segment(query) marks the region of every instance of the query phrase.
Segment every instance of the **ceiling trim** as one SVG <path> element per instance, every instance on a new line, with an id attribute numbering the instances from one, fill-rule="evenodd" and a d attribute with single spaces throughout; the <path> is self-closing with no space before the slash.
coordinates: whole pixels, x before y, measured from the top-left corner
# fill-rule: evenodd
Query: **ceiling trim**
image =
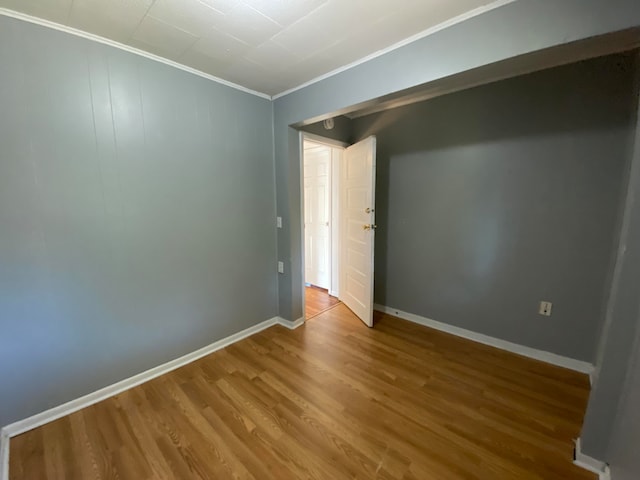
<path id="1" fill-rule="evenodd" d="M 0 15 L 13 18 L 30 23 L 53 29 L 92 41 L 103 44 L 137 55 L 150 59 L 204 78 L 231 88 L 269 100 L 273 100 L 270 95 L 250 89 L 190 67 L 133 47 L 96 35 L 68 26 L 57 23 L 4 8 L 0 8 Z"/>
<path id="2" fill-rule="evenodd" d="M 107 38 L 54 22 L 0 7 L 0 15 L 9 17 L 66 33 L 92 41 L 113 47 L 181 70 L 252 95 L 273 101 L 338 74 L 416 41 L 436 33 L 444 29 L 508 4 L 512 3 L 518 0 L 495 0 L 488 4 L 469 11 L 445 21 L 378 51 L 291 88 L 272 96 L 223 79 L 171 60 Z"/>
<path id="3" fill-rule="evenodd" d="M 477 16 L 508 4 L 518 0 L 496 0 L 488 4 L 474 9 L 452 18 L 409 37 L 383 49 L 377 51 L 360 59 L 324 74 L 297 86 L 272 96 L 272 100 L 278 99 L 294 92 L 343 72 L 361 64 L 421 39 L 436 33 L 442 30 Z"/>

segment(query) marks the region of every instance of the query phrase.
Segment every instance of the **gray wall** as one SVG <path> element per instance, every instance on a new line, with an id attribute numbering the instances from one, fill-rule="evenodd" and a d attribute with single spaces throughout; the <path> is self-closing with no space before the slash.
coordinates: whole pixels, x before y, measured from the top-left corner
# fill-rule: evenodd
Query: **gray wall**
<path id="1" fill-rule="evenodd" d="M 283 216 L 283 228 L 278 231 L 278 258 L 285 262 L 285 274 L 279 276 L 279 315 L 289 319 L 299 318 L 302 314 L 301 232 L 299 146 L 297 136 L 290 126 L 328 114 L 332 116 L 352 111 L 363 102 L 419 85 L 428 85 L 470 70 L 517 58 L 523 66 L 531 54 L 583 39 L 640 25 L 640 3 L 635 0 L 615 0 L 608 2 L 597 0 L 547 0 L 531 1 L 519 0 L 438 32 L 316 83 L 277 99 L 274 106 L 274 135 L 278 215 Z M 531 62 L 526 68 L 534 68 L 543 57 L 531 58 Z"/>
<path id="2" fill-rule="evenodd" d="M 633 356 L 628 369 L 628 374 L 623 397 L 620 403 L 616 427 L 613 434 L 610 451 L 607 457 L 611 467 L 611 478 L 615 480 L 637 480 L 640 476 L 640 457 L 637 452 L 640 444 L 640 337 L 638 333 L 640 329 L 640 317 L 638 317 L 636 329 L 636 339 L 633 350 Z"/>
<path id="3" fill-rule="evenodd" d="M 597 338 L 604 313 L 608 271 L 613 262 L 618 212 L 622 204 L 629 149 L 635 116 L 633 92 L 634 56 L 612 56 L 543 71 L 357 119 L 354 123 L 356 141 L 375 133 L 378 147 L 377 160 L 375 302 L 491 336 L 581 360 L 594 361 Z M 537 313 L 539 300 L 553 301 L 553 316 L 544 318 Z"/>
<path id="4" fill-rule="evenodd" d="M 638 381 L 640 336 L 640 207 L 638 196 L 640 192 L 640 125 L 635 125 L 635 146 L 626 200 L 625 214 L 619 243 L 618 256 L 608 310 L 608 326 L 603 336 L 603 356 L 597 381 L 593 387 L 581 435 L 582 452 L 595 458 L 611 463 L 613 470 L 632 471 L 635 467 L 635 475 L 621 478 L 638 478 L 640 474 L 638 459 L 638 441 L 640 437 L 640 414 L 638 410 L 640 389 Z M 638 109 L 637 92 L 632 104 Z"/>
<path id="5" fill-rule="evenodd" d="M 0 426 L 18 420 L 160 364 L 276 315 L 277 307 L 274 182 L 270 102 L 120 50 L 0 16 L 0 397 Z"/>

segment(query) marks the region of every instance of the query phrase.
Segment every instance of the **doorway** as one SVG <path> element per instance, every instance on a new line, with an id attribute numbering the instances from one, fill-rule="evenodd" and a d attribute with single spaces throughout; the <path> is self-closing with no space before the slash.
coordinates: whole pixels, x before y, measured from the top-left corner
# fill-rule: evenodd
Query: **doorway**
<path id="1" fill-rule="evenodd" d="M 323 312 L 339 303 L 338 297 L 339 293 L 338 223 L 339 168 L 344 146 L 340 143 L 305 133 L 303 137 L 302 174 L 303 188 L 304 270 L 305 294 L 305 319 L 309 319 Z"/>
<path id="2" fill-rule="evenodd" d="M 373 327 L 373 281 L 375 218 L 375 196 L 376 138 L 372 135 L 351 146 L 310 134 L 301 133 L 301 168 L 303 243 L 303 271 L 305 292 L 303 307 L 305 320 L 333 306 L 330 296 L 338 298 L 359 318 L 369 327 Z M 316 304 L 321 296 L 321 305 Z"/>

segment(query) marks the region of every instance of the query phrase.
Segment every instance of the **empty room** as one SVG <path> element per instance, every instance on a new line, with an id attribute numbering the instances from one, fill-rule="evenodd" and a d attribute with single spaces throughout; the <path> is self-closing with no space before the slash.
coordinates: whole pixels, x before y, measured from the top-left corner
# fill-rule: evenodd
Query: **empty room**
<path id="1" fill-rule="evenodd" d="M 0 0 L 0 479 L 422 479 L 636 480 L 640 476 L 640 4 L 633 0 L 399 0 Z"/>

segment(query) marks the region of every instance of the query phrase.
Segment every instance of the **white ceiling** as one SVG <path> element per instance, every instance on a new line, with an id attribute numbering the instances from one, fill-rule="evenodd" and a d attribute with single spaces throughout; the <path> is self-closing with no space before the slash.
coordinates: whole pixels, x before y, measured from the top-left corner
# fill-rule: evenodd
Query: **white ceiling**
<path id="1" fill-rule="evenodd" d="M 393 45 L 407 38 L 474 10 L 491 4 L 493 0 L 0 0 L 0 6 L 12 10 L 68 26 L 134 47 L 250 89 L 270 95 L 285 91 Z"/>

